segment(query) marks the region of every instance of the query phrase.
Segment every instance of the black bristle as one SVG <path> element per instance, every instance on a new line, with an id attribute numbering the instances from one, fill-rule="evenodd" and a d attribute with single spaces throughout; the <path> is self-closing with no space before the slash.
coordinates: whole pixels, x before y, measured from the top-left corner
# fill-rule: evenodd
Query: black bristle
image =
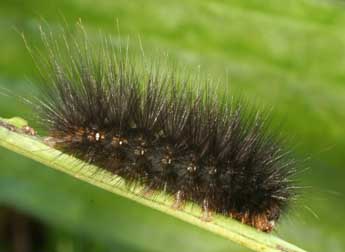
<path id="1" fill-rule="evenodd" d="M 49 54 L 48 60 L 43 62 L 40 69 L 44 74 L 44 88 L 38 107 L 40 118 L 50 137 L 56 139 L 56 147 L 124 178 L 129 183 L 140 183 L 153 190 L 163 190 L 172 195 L 176 195 L 178 201 L 190 201 L 199 205 L 204 209 L 232 217 L 263 231 L 271 231 L 274 224 L 296 193 L 292 179 L 295 172 L 294 161 L 288 157 L 282 147 L 281 141 L 268 126 L 267 116 L 259 112 L 248 112 L 247 106 L 219 94 L 209 85 L 190 83 L 177 76 L 147 67 L 139 69 L 134 60 L 121 50 L 115 50 L 108 40 L 100 50 L 93 49 L 86 38 L 81 42 L 67 38 L 62 46 L 57 44 L 55 38 L 43 33 L 42 37 L 47 47 Z"/>

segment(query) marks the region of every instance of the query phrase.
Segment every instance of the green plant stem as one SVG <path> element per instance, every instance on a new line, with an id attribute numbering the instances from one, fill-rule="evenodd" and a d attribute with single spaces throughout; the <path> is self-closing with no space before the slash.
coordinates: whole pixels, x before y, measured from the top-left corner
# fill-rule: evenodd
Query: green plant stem
<path id="1" fill-rule="evenodd" d="M 12 131 L 0 125 L 0 146 L 37 161 L 57 170 L 61 171 L 81 180 L 106 190 L 167 214 L 226 238 L 255 251 L 270 252 L 302 252 L 305 251 L 271 234 L 261 232 L 239 222 L 223 216 L 217 215 L 212 215 L 212 221 L 206 222 L 200 219 L 202 212 L 200 208 L 194 205 L 187 203 L 183 210 L 176 210 L 170 207 L 173 203 L 173 198 L 162 192 L 156 192 L 154 197 L 144 197 L 141 192 L 145 189 L 141 186 L 135 186 L 135 188 L 128 188 L 123 179 L 93 165 L 88 164 L 71 156 L 64 154 L 57 150 L 48 146 L 38 137 L 34 137 Z M 8 119 L 4 122 L 10 123 L 15 126 L 23 127 L 25 121 L 19 117 L 12 119 Z"/>

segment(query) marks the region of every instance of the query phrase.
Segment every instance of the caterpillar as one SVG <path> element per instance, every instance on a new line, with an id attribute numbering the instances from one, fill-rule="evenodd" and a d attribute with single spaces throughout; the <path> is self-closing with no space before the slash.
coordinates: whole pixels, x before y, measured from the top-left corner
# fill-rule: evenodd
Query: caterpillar
<path id="1" fill-rule="evenodd" d="M 55 148 L 108 171 L 117 176 L 124 178 L 129 185 L 139 184 L 150 190 L 164 191 L 175 198 L 173 206 L 177 212 L 187 200 L 203 208 L 202 220 L 211 221 L 211 213 L 217 213 L 242 222 L 264 232 L 272 231 L 280 216 L 285 212 L 296 195 L 296 188 L 294 178 L 296 171 L 295 161 L 284 147 L 284 139 L 270 127 L 270 116 L 252 108 L 243 100 L 230 98 L 229 94 L 209 83 L 203 85 L 198 78 L 185 78 L 178 73 L 161 69 L 159 63 L 142 67 L 138 66 L 135 58 L 129 56 L 128 51 L 115 48 L 111 40 L 104 38 L 100 47 L 95 46 L 88 37 L 83 37 L 82 41 L 65 36 L 61 39 L 64 43 L 58 43 L 56 36 L 42 32 L 42 39 L 49 55 L 38 60 L 43 84 L 40 94 L 34 102 L 34 109 L 42 126 L 46 131 Z"/>

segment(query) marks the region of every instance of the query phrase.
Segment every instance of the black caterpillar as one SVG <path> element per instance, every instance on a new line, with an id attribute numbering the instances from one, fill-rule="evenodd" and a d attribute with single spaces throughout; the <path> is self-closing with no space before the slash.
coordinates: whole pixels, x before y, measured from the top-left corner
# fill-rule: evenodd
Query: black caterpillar
<path id="1" fill-rule="evenodd" d="M 42 123 L 55 143 L 55 147 L 124 178 L 130 184 L 136 183 L 143 184 L 149 190 L 163 190 L 177 198 L 174 207 L 179 208 L 183 206 L 183 202 L 190 201 L 201 206 L 204 211 L 203 219 L 208 220 L 210 211 L 234 218 L 265 232 L 269 232 L 296 194 L 293 179 L 296 171 L 294 161 L 282 148 L 281 139 L 268 128 L 268 118 L 261 113 L 252 111 L 241 101 L 236 102 L 226 94 L 222 95 L 210 85 L 202 85 L 196 81 L 188 81 L 172 73 L 165 72 L 154 67 L 138 68 L 134 60 L 123 51 L 115 49 L 107 38 L 100 48 L 93 48 L 87 38 L 82 42 L 64 37 L 64 45 L 59 45 L 53 36 L 43 33 L 42 37 L 47 49 L 48 58 L 40 60 L 40 70 L 43 74 L 45 84 L 36 107 Z"/>

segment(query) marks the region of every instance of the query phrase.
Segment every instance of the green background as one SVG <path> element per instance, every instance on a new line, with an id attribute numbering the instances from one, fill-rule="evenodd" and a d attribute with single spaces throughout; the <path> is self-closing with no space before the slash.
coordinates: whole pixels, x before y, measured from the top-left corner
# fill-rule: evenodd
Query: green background
<path id="1" fill-rule="evenodd" d="M 80 17 L 87 29 L 95 32 L 99 30 L 118 36 L 115 19 L 119 20 L 122 37 L 130 36 L 134 42 L 139 35 L 146 50 L 168 52 L 172 60 L 196 70 L 199 66 L 213 78 L 240 91 L 253 103 L 274 108 L 274 116 L 283 122 L 285 134 L 289 136 L 295 154 L 301 161 L 301 183 L 307 187 L 298 204 L 294 205 L 289 215 L 284 218 L 277 231 L 277 235 L 309 251 L 345 251 L 345 186 L 343 181 L 345 174 L 345 6 L 341 2 L 303 0 L 274 1 L 244 0 L 214 1 L 189 0 L 169 1 L 150 0 L 146 1 L 68 0 L 57 1 L 37 0 L 18 1 L 0 0 L 0 86 L 24 96 L 35 91 L 35 68 L 21 37 L 21 31 L 33 42 L 39 39 L 38 25 L 45 21 L 54 28 L 64 22 L 74 24 Z M 180 251 L 248 251 L 230 242 L 170 217 L 108 193 L 0 148 L 0 205 L 13 207 L 37 217 L 47 225 L 49 238 L 48 251 Z M 28 107 L 12 97 L 0 96 L 0 117 L 24 116 L 32 126 L 36 124 Z"/>

